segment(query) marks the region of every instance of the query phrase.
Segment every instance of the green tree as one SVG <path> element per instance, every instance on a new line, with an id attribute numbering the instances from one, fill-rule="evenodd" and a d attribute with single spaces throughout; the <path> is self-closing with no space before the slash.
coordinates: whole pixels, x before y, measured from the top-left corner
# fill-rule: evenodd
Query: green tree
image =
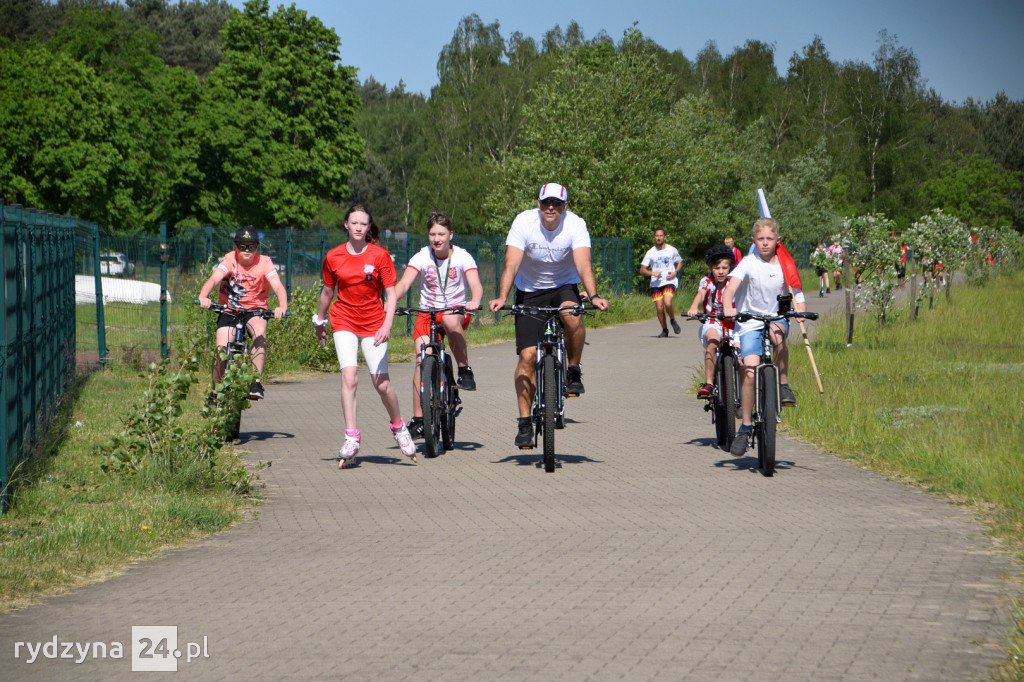
<path id="1" fill-rule="evenodd" d="M 196 162 L 197 146 L 185 132 L 199 102 L 199 82 L 194 74 L 164 65 L 157 51 L 158 36 L 141 25 L 127 20 L 125 12 L 113 10 L 72 9 L 68 11 L 65 23 L 47 44 L 49 48 L 67 53 L 90 67 L 110 84 L 118 109 L 118 124 L 131 133 L 119 138 L 121 161 L 113 183 L 108 184 L 106 193 L 95 198 L 106 200 L 111 229 L 127 232 L 155 229 L 159 221 L 175 222 L 188 207 L 188 196 L 180 190 L 197 182 Z"/>
<path id="2" fill-rule="evenodd" d="M 763 157 L 763 131 L 754 128 L 741 134 L 707 98 L 687 97 L 672 106 L 670 99 L 671 77 L 661 69 L 657 54 L 637 30 L 629 30 L 617 47 L 602 42 L 562 54 L 540 88 L 561 93 L 559 97 L 536 96 L 525 109 L 525 121 L 520 143 L 499 165 L 499 181 L 488 197 L 488 232 L 503 234 L 516 214 L 534 204 L 536 188 L 547 180 L 567 184 L 573 209 L 586 219 L 594 236 L 630 237 L 646 240 L 653 226 L 667 227 L 673 238 L 695 243 L 734 228 L 735 220 L 749 211 L 756 168 Z"/>
<path id="3" fill-rule="evenodd" d="M 920 70 L 918 61 L 912 50 L 900 45 L 895 37 L 882 30 L 880 36 L 873 67 L 860 62 L 846 63 L 840 71 L 845 90 L 846 106 L 859 140 L 860 169 L 868 191 L 862 202 L 873 210 L 884 209 L 898 219 L 909 219 L 919 207 L 918 184 L 923 173 L 923 148 L 926 121 L 920 85 Z"/>
<path id="4" fill-rule="evenodd" d="M 225 0 L 180 0 L 175 4 L 169 4 L 167 0 L 126 0 L 128 19 L 143 25 L 160 36 L 159 55 L 168 66 L 180 66 L 203 78 L 220 63 L 220 32 L 231 13 L 231 5 Z"/>
<path id="5" fill-rule="evenodd" d="M 774 46 L 755 40 L 747 40 L 743 47 L 735 49 L 723 62 L 723 84 L 725 91 L 725 106 L 733 112 L 737 122 L 742 126 L 752 123 L 766 113 L 779 87 L 779 77 L 775 65 Z"/>
<path id="6" fill-rule="evenodd" d="M 376 221 L 383 227 L 397 231 L 408 231 L 412 222 L 411 188 L 424 144 L 423 126 L 426 103 L 422 95 L 406 92 L 402 82 L 390 90 L 372 77 L 358 89 L 363 105 L 355 117 L 356 128 L 367 143 L 367 168 L 354 170 L 350 182 L 352 200 L 372 207 Z"/>
<path id="7" fill-rule="evenodd" d="M 421 156 L 413 191 L 414 212 L 424 215 L 429 208 L 442 208 L 450 213 L 458 229 L 473 232 L 479 230 L 484 220 L 482 205 L 494 177 L 496 163 L 515 146 L 522 126 L 522 108 L 532 85 L 541 73 L 539 65 L 549 58 L 541 56 L 534 41 L 515 33 L 507 43 L 502 37 L 497 23 L 485 24 L 474 14 L 462 19 L 438 60 L 439 85 L 432 91 L 426 110 L 424 150 Z M 560 32 L 549 40 L 548 49 L 568 49 L 582 38 L 582 34 L 570 24 L 570 38 Z"/>
<path id="8" fill-rule="evenodd" d="M 816 146 L 805 155 L 791 162 L 789 171 L 779 178 L 772 193 L 773 216 L 780 221 L 786 239 L 790 241 L 804 241 L 816 243 L 835 233 L 839 221 L 832 205 L 829 181 L 831 177 L 831 162 L 826 149 L 825 139 L 821 138 Z"/>
<path id="9" fill-rule="evenodd" d="M 352 169 L 365 164 L 364 144 L 353 124 L 359 101 L 355 91 L 355 69 L 339 64 L 340 42 L 335 32 L 293 5 L 270 14 L 268 0 L 248 0 L 243 11 L 233 13 L 223 30 L 223 61 L 204 82 L 204 98 L 197 132 L 201 139 L 200 166 L 205 184 L 194 206 L 197 219 L 222 224 L 252 224 L 266 227 L 307 226 L 317 213 L 321 198 L 339 202 L 349 194 L 348 179 Z"/>
<path id="10" fill-rule="evenodd" d="M 846 252 L 848 261 L 856 271 L 858 282 L 866 289 L 865 295 L 881 321 L 886 321 L 893 302 L 896 285 L 896 264 L 900 257 L 900 244 L 892 235 L 896 229 L 896 222 L 879 212 L 843 219 L 841 235 L 832 239 L 850 245 Z"/>
<path id="11" fill-rule="evenodd" d="M 0 132 L 0 181 L 7 203 L 19 203 L 59 213 L 68 213 L 115 227 L 122 223 L 114 198 L 121 185 L 120 174 L 125 152 L 129 147 L 113 87 L 99 78 L 94 70 L 62 52 L 55 53 L 35 45 L 10 45 L 0 49 Z"/>
<path id="12" fill-rule="evenodd" d="M 992 159 L 974 155 L 959 154 L 956 159 L 945 162 L 942 166 L 940 176 L 924 182 L 923 191 L 930 205 L 962 220 L 972 227 L 998 227 L 1010 224 L 1015 217 L 1010 196 L 1021 191 L 1024 173 L 1007 171 Z"/>

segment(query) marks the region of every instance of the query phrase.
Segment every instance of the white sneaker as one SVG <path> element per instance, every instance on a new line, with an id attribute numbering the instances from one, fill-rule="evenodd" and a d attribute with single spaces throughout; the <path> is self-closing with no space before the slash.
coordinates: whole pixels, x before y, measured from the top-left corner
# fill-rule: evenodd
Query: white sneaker
<path id="1" fill-rule="evenodd" d="M 341 460 L 339 464 L 339 469 L 346 469 L 354 467 L 357 465 L 356 455 L 360 448 L 360 436 L 351 436 L 346 433 L 345 442 L 339 452 Z"/>
<path id="2" fill-rule="evenodd" d="M 407 428 L 403 422 L 401 427 L 396 430 L 392 425 L 391 429 L 396 442 L 403 453 L 411 459 L 415 463 L 418 461 L 416 455 L 416 446 Z"/>

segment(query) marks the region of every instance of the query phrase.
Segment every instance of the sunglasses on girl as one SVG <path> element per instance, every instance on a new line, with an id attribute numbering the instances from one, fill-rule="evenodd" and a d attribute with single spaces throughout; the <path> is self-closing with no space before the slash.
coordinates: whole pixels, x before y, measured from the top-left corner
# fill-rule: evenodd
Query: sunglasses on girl
<path id="1" fill-rule="evenodd" d="M 235 245 L 237 249 L 241 251 L 254 252 L 259 248 L 259 243 L 236 243 Z"/>

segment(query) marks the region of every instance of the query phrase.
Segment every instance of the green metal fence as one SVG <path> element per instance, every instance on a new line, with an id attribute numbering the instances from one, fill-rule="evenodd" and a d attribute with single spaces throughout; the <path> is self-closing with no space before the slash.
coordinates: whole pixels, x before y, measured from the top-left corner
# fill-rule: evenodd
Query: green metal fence
<path id="1" fill-rule="evenodd" d="M 0 200 L 0 229 L 2 236 L 2 265 L 5 286 L 0 291 L 3 313 L 0 396 L 5 412 L 1 427 L 3 450 L 0 454 L 0 510 L 6 509 L 7 489 L 12 473 L 29 454 L 44 432 L 73 376 L 76 344 L 75 275 L 76 232 L 89 229 L 90 225 L 74 218 L 56 215 L 16 205 L 6 206 Z"/>
<path id="2" fill-rule="evenodd" d="M 233 248 L 232 235 L 237 228 L 209 226 L 168 238 L 162 225 L 160 235 L 115 236 L 85 225 L 79 230 L 75 260 L 80 289 L 86 287 L 85 296 L 79 296 L 78 317 L 79 362 L 105 362 L 109 359 L 124 359 L 130 356 L 155 356 L 168 353 L 168 330 L 183 319 L 185 306 L 193 305 L 194 295 L 212 265 Z M 263 231 L 261 252 L 274 260 L 289 293 L 296 287 L 307 289 L 319 286 L 322 260 L 327 251 L 346 240 L 345 231 L 305 230 L 271 230 Z M 635 268 L 630 239 L 593 239 L 592 256 L 598 276 L 603 278 L 602 290 L 617 293 L 630 292 Z M 486 299 L 496 295 L 505 251 L 504 236 L 457 236 L 455 243 L 470 252 L 477 261 Z M 394 258 L 399 277 L 411 256 L 427 243 L 425 233 L 387 234 L 383 243 Z M 102 290 L 102 298 L 90 297 L 91 287 Z"/>

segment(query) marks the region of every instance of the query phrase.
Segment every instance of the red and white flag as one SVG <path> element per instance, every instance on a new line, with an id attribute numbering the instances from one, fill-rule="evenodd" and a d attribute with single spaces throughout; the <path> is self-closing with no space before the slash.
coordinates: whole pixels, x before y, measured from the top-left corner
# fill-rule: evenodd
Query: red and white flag
<path id="1" fill-rule="evenodd" d="M 785 281 L 788 286 L 794 289 L 802 289 L 802 284 L 797 267 L 793 258 L 780 240 L 776 253 L 783 271 Z M 762 218 L 772 218 L 769 210 L 763 189 L 758 188 L 757 194 L 760 213 Z"/>

